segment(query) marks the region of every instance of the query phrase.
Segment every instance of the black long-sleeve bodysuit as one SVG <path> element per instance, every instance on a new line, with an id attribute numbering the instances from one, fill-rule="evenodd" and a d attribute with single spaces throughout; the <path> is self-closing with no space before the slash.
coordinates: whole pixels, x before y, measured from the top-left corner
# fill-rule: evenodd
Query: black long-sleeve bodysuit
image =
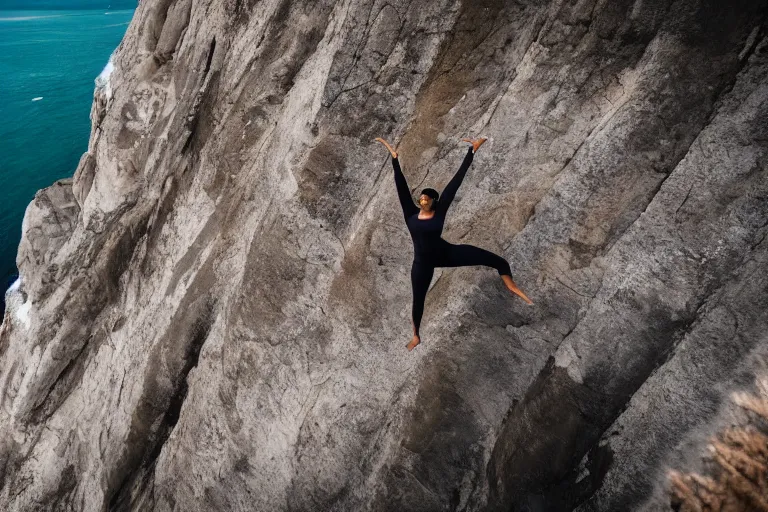
<path id="1" fill-rule="evenodd" d="M 473 152 L 471 147 L 458 171 L 445 188 L 436 204 L 434 217 L 423 220 L 417 218 L 420 210 L 413 202 L 407 182 L 402 172 L 397 158 L 392 159 L 396 187 L 406 223 L 414 244 L 414 259 L 411 271 L 413 294 L 412 314 L 415 331 L 418 335 L 424 307 L 425 298 L 436 267 L 455 267 L 481 265 L 495 268 L 500 275 L 511 275 L 510 266 L 505 259 L 489 251 L 470 245 L 463 244 L 459 245 L 449 243 L 441 238 L 447 211 L 473 159 Z"/>

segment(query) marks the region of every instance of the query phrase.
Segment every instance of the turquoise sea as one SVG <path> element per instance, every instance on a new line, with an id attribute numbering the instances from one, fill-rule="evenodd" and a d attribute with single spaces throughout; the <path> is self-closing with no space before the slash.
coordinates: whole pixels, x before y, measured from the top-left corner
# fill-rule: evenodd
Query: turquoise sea
<path id="1" fill-rule="evenodd" d="M 72 176 L 82 154 L 86 151 L 90 128 L 90 111 L 93 95 L 94 81 L 121 40 L 133 15 L 134 9 L 10 10 L 0 1 L 0 275 L 6 288 L 16 277 L 15 258 L 21 235 L 21 225 L 25 209 L 37 190 L 48 186 L 58 179 Z"/>

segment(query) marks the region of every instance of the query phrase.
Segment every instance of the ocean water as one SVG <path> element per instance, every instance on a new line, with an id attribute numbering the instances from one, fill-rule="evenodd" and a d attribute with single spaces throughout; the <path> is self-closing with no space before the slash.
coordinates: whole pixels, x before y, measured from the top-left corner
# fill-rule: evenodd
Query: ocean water
<path id="1" fill-rule="evenodd" d="M 15 258 L 21 236 L 21 225 L 25 209 L 37 190 L 49 186 L 56 180 L 73 175 L 81 155 L 86 151 L 90 128 L 90 113 L 95 79 L 106 65 L 110 56 L 121 40 L 133 15 L 133 9 L 4 10 L 0 1 L 0 277 L 5 290 L 16 277 Z"/>

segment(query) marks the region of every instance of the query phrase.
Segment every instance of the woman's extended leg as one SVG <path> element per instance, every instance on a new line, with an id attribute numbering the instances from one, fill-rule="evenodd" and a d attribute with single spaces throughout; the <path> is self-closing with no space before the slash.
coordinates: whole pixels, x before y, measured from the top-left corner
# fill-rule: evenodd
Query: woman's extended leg
<path id="1" fill-rule="evenodd" d="M 472 266 L 479 265 L 495 268 L 509 290 L 519 296 L 529 304 L 533 303 L 516 285 L 512 279 L 509 263 L 502 257 L 491 252 L 468 244 L 460 244 L 458 245 L 450 244 L 450 248 L 446 253 L 443 260 L 439 266 L 450 267 Z"/>
<path id="2" fill-rule="evenodd" d="M 412 308 L 413 330 L 414 335 L 407 347 L 409 351 L 420 343 L 419 327 L 423 314 L 424 306 L 426 295 L 434 273 L 434 267 L 414 262 L 411 271 L 411 275 L 413 298 Z"/>

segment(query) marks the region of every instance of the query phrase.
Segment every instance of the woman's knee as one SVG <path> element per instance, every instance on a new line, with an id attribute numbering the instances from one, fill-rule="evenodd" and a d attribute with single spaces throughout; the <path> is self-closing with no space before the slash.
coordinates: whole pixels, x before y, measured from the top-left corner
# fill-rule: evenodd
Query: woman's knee
<path id="1" fill-rule="evenodd" d="M 495 266 L 496 270 L 498 271 L 499 275 L 507 275 L 511 276 L 511 268 L 508 261 L 504 258 L 500 256 L 496 256 L 499 257 Z"/>

